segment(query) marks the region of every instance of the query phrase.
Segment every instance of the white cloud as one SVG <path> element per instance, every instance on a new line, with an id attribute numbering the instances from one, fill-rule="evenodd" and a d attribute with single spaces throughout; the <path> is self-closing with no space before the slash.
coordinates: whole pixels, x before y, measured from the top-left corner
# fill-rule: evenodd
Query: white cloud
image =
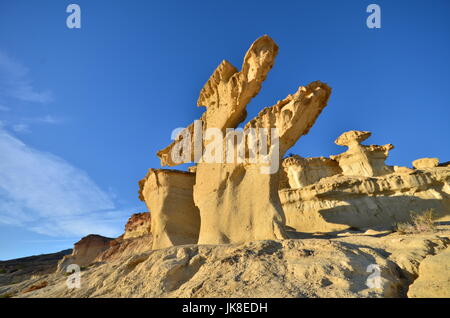
<path id="1" fill-rule="evenodd" d="M 9 125 L 4 124 L 5 126 L 9 126 L 13 130 L 18 133 L 30 133 L 31 131 L 30 125 L 35 124 L 45 124 L 54 125 L 59 124 L 63 122 L 61 119 L 48 115 L 41 117 L 36 117 L 26 118 L 20 119 L 20 122 L 15 124 L 11 123 L 7 124 Z"/>
<path id="2" fill-rule="evenodd" d="M 28 76 L 28 69 L 20 63 L 16 61 L 4 53 L 0 51 L 0 96 L 18 99 L 19 100 L 28 102 L 45 103 L 52 101 L 52 95 L 50 91 L 43 91 L 41 92 L 36 90 Z"/>
<path id="3" fill-rule="evenodd" d="M 58 118 L 56 118 L 50 115 L 47 115 L 45 116 L 32 119 L 32 121 L 40 123 L 53 124 L 58 124 L 62 122 L 62 120 Z"/>
<path id="4" fill-rule="evenodd" d="M 57 156 L 31 148 L 4 130 L 0 129 L 0 222 L 25 227 L 38 233 L 61 237 L 82 236 L 93 233 L 109 236 L 116 236 L 122 232 L 124 219 L 131 214 L 133 210 L 117 211 L 115 204 L 108 194 L 100 189 L 85 172 L 71 165 Z"/>
<path id="5" fill-rule="evenodd" d="M 13 125 L 12 126 L 13 130 L 16 132 L 22 133 L 26 133 L 30 132 L 29 126 L 26 124 L 15 124 Z"/>
<path id="6" fill-rule="evenodd" d="M 35 232 L 56 237 L 80 237 L 94 233 L 112 237 L 122 234 L 125 220 L 134 212 L 139 211 L 139 207 L 131 209 L 121 210 L 116 207 L 115 198 L 111 195 L 109 190 L 105 192 L 83 171 L 54 155 L 34 149 L 9 133 L 6 129 L 19 133 L 30 132 L 30 127 L 36 124 L 61 124 L 63 120 L 50 115 L 34 116 L 17 118 L 16 113 L 12 111 L 0 121 L 0 223 L 24 227 Z M 20 63 L 0 51 L 0 112 L 6 112 L 13 109 L 13 105 L 18 101 L 44 104 L 51 101 L 52 97 L 50 91 L 38 91 L 30 79 L 28 69 Z M 11 107 L 6 108 L 5 102 Z"/>
<path id="7" fill-rule="evenodd" d="M 39 124 L 59 124 L 63 122 L 60 118 L 56 118 L 50 115 L 41 116 L 35 115 L 27 117 L 22 115 L 19 117 L 16 112 L 11 111 L 14 107 L 9 105 L 15 105 L 18 101 L 39 103 L 44 104 L 53 100 L 50 91 L 38 91 L 33 85 L 26 67 L 0 50 L 0 112 L 7 112 L 8 118 L 3 120 L 3 125 L 16 132 L 21 133 L 30 133 L 32 125 Z"/>
<path id="8" fill-rule="evenodd" d="M 44 116 L 40 117 L 26 118 L 22 120 L 28 123 L 49 124 L 58 124 L 62 123 L 62 119 L 58 118 L 54 118 L 56 117 L 49 115 Z"/>

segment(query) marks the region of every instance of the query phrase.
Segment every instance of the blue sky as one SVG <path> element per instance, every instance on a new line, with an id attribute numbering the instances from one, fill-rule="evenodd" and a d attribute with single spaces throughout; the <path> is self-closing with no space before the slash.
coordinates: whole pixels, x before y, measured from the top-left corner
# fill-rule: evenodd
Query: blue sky
<path id="1" fill-rule="evenodd" d="M 329 104 L 307 136 L 303 137 L 290 151 L 305 156 L 328 156 L 346 150 L 332 143 L 342 132 L 353 129 L 372 131 L 371 144 L 395 144 L 387 163 L 406 166 L 419 157 L 438 157 L 443 161 L 450 160 L 449 136 L 450 64 L 450 2 L 445 0 L 389 1 L 346 0 L 342 1 L 252 1 L 139 1 L 97 0 L 49 1 L 1 0 L 0 5 L 0 260 L 61 250 L 69 247 L 82 236 L 91 233 L 119 236 L 130 213 L 145 211 L 145 206 L 137 198 L 138 182 L 150 167 L 160 167 L 155 152 L 169 144 L 172 129 L 187 125 L 200 116 L 202 109 L 195 106 L 198 93 L 217 65 L 225 59 L 240 68 L 244 53 L 255 39 L 264 34 L 270 35 L 280 47 L 279 55 L 260 93 L 248 106 L 248 119 L 254 117 L 261 108 L 272 105 L 301 86 L 317 79 L 327 83 L 334 89 Z M 81 6 L 82 29 L 66 28 L 66 6 L 75 2 Z M 381 6 L 382 29 L 366 28 L 366 8 L 372 2 Z"/>

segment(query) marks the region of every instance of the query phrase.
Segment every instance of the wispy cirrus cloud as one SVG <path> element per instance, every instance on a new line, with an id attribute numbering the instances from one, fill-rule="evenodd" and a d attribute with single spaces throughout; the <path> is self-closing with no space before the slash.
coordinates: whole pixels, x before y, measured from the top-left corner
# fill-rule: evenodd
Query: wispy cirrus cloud
<path id="1" fill-rule="evenodd" d="M 18 133 L 30 133 L 31 131 L 31 125 L 39 124 L 43 124 L 54 125 L 60 124 L 64 121 L 62 119 L 53 117 L 54 116 L 47 115 L 46 116 L 38 117 L 31 117 L 23 118 L 17 123 L 10 123 L 9 125 L 12 130 Z"/>
<path id="2" fill-rule="evenodd" d="M 4 113 L 0 123 L 0 223 L 24 227 L 32 231 L 57 238 L 78 237 L 93 233 L 109 236 L 116 236 L 123 232 L 124 220 L 139 208 L 120 209 L 116 206 L 114 197 L 108 191 L 104 191 L 82 170 L 75 167 L 61 158 L 49 153 L 40 151 L 24 143 L 10 132 L 19 133 L 30 133 L 32 125 L 45 124 L 58 125 L 64 121 L 51 115 L 36 115 L 36 111 L 31 112 L 30 116 L 24 115 L 22 110 L 20 117 L 16 114 L 16 107 L 22 106 L 20 102 L 46 104 L 52 101 L 51 91 L 41 91 L 35 88 L 30 78 L 29 69 L 0 50 L 0 110 Z"/>
<path id="3" fill-rule="evenodd" d="M 33 116 L 27 117 L 23 115 L 23 111 L 19 116 L 14 110 L 24 104 L 32 103 L 47 104 L 53 100 L 52 93 L 48 90 L 38 90 L 33 83 L 29 74 L 29 70 L 21 63 L 0 50 L 0 112 L 4 113 L 3 125 L 17 133 L 30 133 L 32 125 L 39 124 L 58 124 L 63 121 L 50 115 L 41 116 L 37 115 L 33 111 Z"/>
<path id="4" fill-rule="evenodd" d="M 30 131 L 29 125 L 22 123 L 18 124 L 14 124 L 13 123 L 12 128 L 15 132 L 22 133 L 29 133 Z"/>
<path id="5" fill-rule="evenodd" d="M 61 118 L 57 118 L 53 116 L 49 115 L 45 115 L 45 116 L 34 117 L 30 117 L 22 118 L 22 122 L 24 123 L 31 124 L 49 124 L 54 125 L 63 123 L 63 119 Z"/>
<path id="6" fill-rule="evenodd" d="M 122 232 L 124 219 L 136 209 L 119 210 L 108 193 L 104 191 L 83 171 L 73 166 L 55 155 L 33 149 L 0 127 L 0 222 L 7 224 L 25 227 L 37 233 L 59 237 L 80 237 L 91 233 L 95 233 L 107 236 L 116 236 Z"/>
<path id="7" fill-rule="evenodd" d="M 63 122 L 64 121 L 60 118 L 54 118 L 56 117 L 49 115 L 45 115 L 47 116 L 29 118 L 25 118 L 24 121 L 32 123 L 52 124 L 59 124 Z"/>
<path id="8" fill-rule="evenodd" d="M 52 99 L 52 93 L 48 90 L 44 91 L 40 91 L 36 89 L 28 75 L 29 71 L 26 67 L 0 50 L 0 96 L 4 98 L 12 98 L 27 102 L 44 103 L 49 103 Z"/>

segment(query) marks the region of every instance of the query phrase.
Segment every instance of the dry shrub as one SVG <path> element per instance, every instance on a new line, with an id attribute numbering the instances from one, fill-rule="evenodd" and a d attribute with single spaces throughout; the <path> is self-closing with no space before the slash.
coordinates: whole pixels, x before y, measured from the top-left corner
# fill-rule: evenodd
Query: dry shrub
<path id="1" fill-rule="evenodd" d="M 433 209 L 427 209 L 424 213 L 420 214 L 415 212 L 411 212 L 411 221 L 404 223 L 396 223 L 396 231 L 401 234 L 413 234 L 429 232 L 435 232 L 436 230 L 433 219 L 435 217 L 433 216 L 434 212 Z"/>
<path id="2" fill-rule="evenodd" d="M 45 287 L 49 284 L 45 281 L 43 281 L 34 285 L 32 285 L 21 292 L 24 293 L 25 293 L 40 289 Z"/>

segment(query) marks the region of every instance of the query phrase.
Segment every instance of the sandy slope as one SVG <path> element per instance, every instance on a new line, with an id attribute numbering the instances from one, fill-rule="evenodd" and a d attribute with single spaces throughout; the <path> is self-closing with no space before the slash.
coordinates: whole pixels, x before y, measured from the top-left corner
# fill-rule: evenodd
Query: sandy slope
<path id="1" fill-rule="evenodd" d="M 54 273 L 31 279 L 17 284 L 0 287 L 0 294 L 9 293 L 18 297 L 407 297 L 428 297 L 433 296 L 450 297 L 450 272 L 447 267 L 450 262 L 450 226 L 441 226 L 437 233 L 413 235 L 400 235 L 396 233 L 374 231 L 341 233 L 337 236 L 309 236 L 298 239 L 258 241 L 249 243 L 228 245 L 188 245 L 143 252 L 147 243 L 134 242 L 136 254 L 118 252 L 90 266 L 81 273 L 82 284 L 80 289 L 69 290 L 66 285 L 67 276 L 63 273 Z M 381 271 L 381 288 L 368 288 L 367 281 L 372 272 L 366 272 L 370 264 L 377 264 Z M 46 287 L 22 294 L 25 289 L 43 281 L 48 283 Z"/>

